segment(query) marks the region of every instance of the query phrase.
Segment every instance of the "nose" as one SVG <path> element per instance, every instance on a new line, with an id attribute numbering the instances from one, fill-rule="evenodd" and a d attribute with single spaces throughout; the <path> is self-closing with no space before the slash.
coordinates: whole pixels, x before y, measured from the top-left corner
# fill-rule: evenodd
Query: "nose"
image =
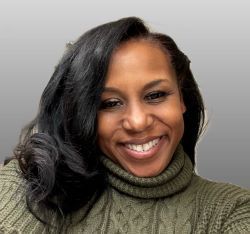
<path id="1" fill-rule="evenodd" d="M 128 131 L 138 132 L 142 132 L 151 127 L 153 123 L 153 114 L 142 105 L 137 104 L 133 104 L 127 108 L 125 115 L 124 113 L 123 123 L 122 121 L 123 127 L 124 129 Z"/>

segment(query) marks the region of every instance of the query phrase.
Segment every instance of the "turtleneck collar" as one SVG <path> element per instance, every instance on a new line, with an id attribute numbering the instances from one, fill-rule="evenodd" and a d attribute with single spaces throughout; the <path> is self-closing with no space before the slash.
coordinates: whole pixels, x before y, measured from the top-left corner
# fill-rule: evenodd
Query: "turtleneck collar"
<path id="1" fill-rule="evenodd" d="M 179 144 L 169 165 L 166 168 L 160 175 L 154 177 L 144 178 L 138 177 L 133 175 L 121 168 L 121 167 L 105 156 L 102 157 L 102 162 L 108 172 L 108 178 L 110 185 L 119 191 L 126 194 L 134 197 L 143 198 L 158 198 L 170 196 L 182 190 L 187 187 L 191 180 L 193 172 L 193 166 L 189 158 L 184 151 L 182 146 Z"/>

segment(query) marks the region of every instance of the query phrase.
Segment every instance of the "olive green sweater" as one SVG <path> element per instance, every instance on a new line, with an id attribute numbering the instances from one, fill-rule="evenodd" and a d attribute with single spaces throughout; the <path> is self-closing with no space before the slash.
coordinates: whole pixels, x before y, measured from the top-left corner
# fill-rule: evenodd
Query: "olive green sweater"
<path id="1" fill-rule="evenodd" d="M 102 160 L 108 171 L 109 181 L 110 186 L 93 206 L 87 216 L 84 220 L 79 221 L 83 214 L 84 208 L 79 210 L 71 216 L 66 218 L 62 233 L 103 233 L 107 234 L 118 233 L 142 234 L 155 233 L 175 233 L 179 234 L 186 233 L 250 233 L 250 191 L 230 184 L 212 182 L 202 178 L 195 174 L 190 160 L 180 145 L 174 155 L 173 159 L 165 171 L 158 176 L 150 178 L 140 178 L 132 175 L 122 169 L 107 158 L 103 157 Z M 25 184 L 19 173 L 20 171 L 16 161 L 14 159 L 0 170 L 0 233 L 46 233 L 45 226 L 32 215 L 27 209 L 24 196 L 25 192 Z M 57 228 L 49 230 L 53 233 L 58 233 Z M 52 218 L 51 222 L 55 225 L 57 224 Z"/>

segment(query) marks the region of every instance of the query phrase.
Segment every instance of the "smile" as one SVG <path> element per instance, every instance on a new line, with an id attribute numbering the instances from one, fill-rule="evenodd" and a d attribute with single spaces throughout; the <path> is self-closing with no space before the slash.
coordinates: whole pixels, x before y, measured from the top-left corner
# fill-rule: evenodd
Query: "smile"
<path id="1" fill-rule="evenodd" d="M 133 143 L 133 140 L 132 140 L 121 145 L 123 147 L 119 148 L 123 151 L 125 157 L 132 159 L 140 160 L 144 160 L 156 157 L 161 148 L 166 144 L 166 137 L 160 136 L 161 137 L 148 138 L 148 140 L 144 139 L 135 139 Z"/>
<path id="2" fill-rule="evenodd" d="M 160 140 L 160 136 L 159 138 L 155 139 L 143 144 L 125 144 L 125 147 L 131 150 L 138 152 L 146 152 L 150 150 L 158 144 Z"/>

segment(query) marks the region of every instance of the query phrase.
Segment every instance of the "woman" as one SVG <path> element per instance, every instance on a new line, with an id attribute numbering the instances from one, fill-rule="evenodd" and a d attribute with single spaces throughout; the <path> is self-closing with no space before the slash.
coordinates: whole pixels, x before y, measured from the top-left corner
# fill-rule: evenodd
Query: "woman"
<path id="1" fill-rule="evenodd" d="M 196 143 L 204 128 L 204 105 L 197 85 L 190 70 L 188 58 L 180 51 L 173 40 L 166 35 L 150 32 L 141 20 L 134 17 L 130 17 L 96 27 L 85 33 L 74 43 L 70 45 L 58 65 L 42 95 L 38 115 L 22 132 L 20 142 L 15 151 L 15 157 L 0 170 L 0 212 L 0 230 L 4 233 L 18 232 L 23 233 L 63 232 L 69 233 L 250 233 L 250 191 L 232 185 L 212 182 L 200 177 L 194 173 Z"/>

